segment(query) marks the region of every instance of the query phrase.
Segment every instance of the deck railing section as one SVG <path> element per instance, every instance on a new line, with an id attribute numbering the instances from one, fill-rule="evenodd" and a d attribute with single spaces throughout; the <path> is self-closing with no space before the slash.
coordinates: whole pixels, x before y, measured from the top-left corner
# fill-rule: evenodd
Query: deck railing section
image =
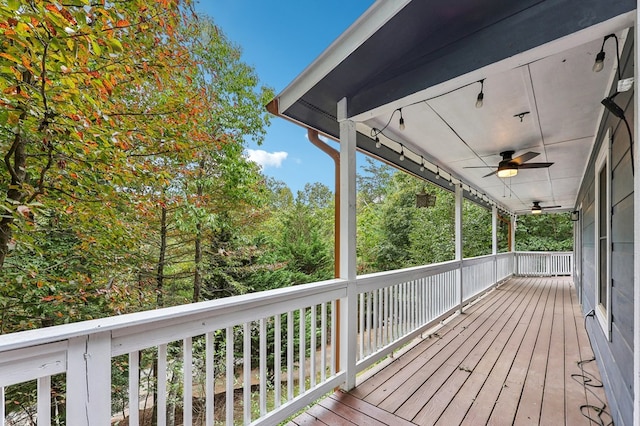
<path id="1" fill-rule="evenodd" d="M 357 278 L 358 298 L 358 344 L 357 371 L 362 371 L 417 336 L 428 328 L 468 303 L 483 292 L 513 273 L 514 253 L 504 253 L 496 256 L 491 255 L 418 267 L 361 276 Z"/>
<path id="2" fill-rule="evenodd" d="M 358 345 L 357 370 L 361 371 L 388 354 L 425 326 L 455 309 L 459 303 L 459 286 L 458 282 L 460 262 L 453 261 L 426 266 L 359 276 L 357 280 L 359 325 L 358 330 Z"/>
<path id="3" fill-rule="evenodd" d="M 157 398 L 145 406 L 157 408 L 158 424 L 167 424 L 167 408 L 177 405 L 175 400 L 182 400 L 183 424 L 248 424 L 255 422 L 277 423 L 344 382 L 344 373 L 336 370 L 336 302 L 346 297 L 347 283 L 339 279 L 323 282 L 194 304 L 0 336 L 0 393 L 2 397 L 0 425 L 10 425 L 18 421 L 17 415 L 4 412 L 4 397 L 14 385 L 30 386 L 39 395 L 28 416 L 38 419 L 38 424 L 52 424 L 52 382 L 66 383 L 66 404 L 53 406 L 53 412 L 65 412 L 66 425 L 108 424 L 112 416 L 111 373 L 121 368 L 127 378 L 128 407 L 140 407 L 144 398 L 156 392 Z M 141 417 L 152 415 L 132 408 L 127 411 L 130 426 L 141 424 Z M 199 385 L 193 381 L 198 377 L 204 378 Z M 149 376 L 158 376 L 157 384 Z"/>
<path id="4" fill-rule="evenodd" d="M 479 257 L 466 259 L 463 262 L 462 274 L 463 286 L 463 301 L 467 301 L 474 296 L 480 293 L 488 288 L 498 281 L 496 275 L 496 257 L 492 256 L 483 256 Z"/>
<path id="5" fill-rule="evenodd" d="M 573 252 L 516 252 L 516 269 L 515 274 L 522 276 L 570 276 L 573 272 Z"/>
<path id="6" fill-rule="evenodd" d="M 134 407 L 155 406 L 159 424 L 164 424 L 169 407 L 183 405 L 183 423 L 212 425 L 216 423 L 271 424 L 281 421 L 348 379 L 345 365 L 337 366 L 339 340 L 357 339 L 355 371 L 361 371 L 413 339 L 498 282 L 514 273 L 559 275 L 571 273 L 571 253 L 505 253 L 357 277 L 353 293 L 347 280 L 333 280 L 199 303 L 0 336 L 0 396 L 5 403 L 14 385 L 24 385 L 37 396 L 28 414 L 40 424 L 55 423 L 55 414 L 64 411 L 67 425 L 106 424 L 112 417 L 112 374 L 119 371 L 125 387 L 121 413 L 128 416 L 130 425 L 140 424 L 147 412 L 127 408 Z M 0 425 L 8 425 L 17 420 L 13 413 L 6 412 L 4 403 L 0 407 Z M 356 322 L 357 327 L 338 327 L 345 319 L 338 317 L 339 311 Z M 357 294 L 355 304 L 349 303 L 349 294 Z M 355 312 L 346 310 L 344 306 L 356 306 Z"/>
<path id="7" fill-rule="evenodd" d="M 515 261 L 515 257 L 513 253 L 504 253 L 496 255 L 496 277 L 497 281 L 503 280 L 514 274 Z"/>

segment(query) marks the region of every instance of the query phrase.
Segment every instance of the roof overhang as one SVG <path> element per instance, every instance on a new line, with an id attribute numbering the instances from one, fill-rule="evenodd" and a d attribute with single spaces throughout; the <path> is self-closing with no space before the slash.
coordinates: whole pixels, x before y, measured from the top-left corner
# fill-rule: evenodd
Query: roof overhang
<path id="1" fill-rule="evenodd" d="M 364 14 L 271 103 L 271 111 L 335 139 L 340 135 L 336 112 L 337 102 L 346 97 L 348 116 L 358 124 L 358 149 L 407 171 L 442 185 L 441 177 L 465 184 L 513 212 L 528 208 L 532 201 L 562 206 L 566 209 L 573 207 L 603 109 L 599 101 L 609 93 L 616 70 L 615 49 L 608 45 L 605 72 L 595 74 L 590 69 L 606 34 L 617 33 L 624 45 L 625 30 L 634 24 L 635 0 L 508 0 L 382 1 L 377 2 Z M 465 169 L 496 165 L 500 158 L 497 153 L 508 149 L 540 152 L 539 161 L 557 163 L 549 169 L 524 171 L 508 181 L 496 177 L 482 178 L 490 169 Z M 473 106 L 480 86 L 477 82 L 484 79 L 485 105 L 479 111 Z M 401 107 L 408 127 L 404 132 L 398 129 L 394 112 Z M 370 130 L 384 128 L 387 122 L 380 149 L 376 146 Z M 399 162 L 398 153 L 402 147 L 409 151 L 409 161 Z M 513 116 L 528 111 L 521 123 Z M 420 170 L 423 162 L 427 165 L 425 172 Z"/>

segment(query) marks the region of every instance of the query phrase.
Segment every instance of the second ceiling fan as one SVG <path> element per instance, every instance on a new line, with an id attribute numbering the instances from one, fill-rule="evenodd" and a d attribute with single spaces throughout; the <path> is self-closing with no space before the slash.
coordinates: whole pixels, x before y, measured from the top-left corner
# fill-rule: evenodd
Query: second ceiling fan
<path id="1" fill-rule="evenodd" d="M 512 157 L 515 151 L 511 150 L 500 152 L 502 159 L 499 163 L 496 170 L 482 177 L 488 177 L 497 174 L 499 178 L 515 177 L 520 169 L 526 169 L 547 168 L 554 164 L 550 162 L 532 163 L 528 163 L 526 162 L 536 157 L 541 154 L 534 152 L 527 152 L 515 158 Z M 482 166 L 478 167 L 464 167 L 467 168 L 473 168 L 496 167 L 494 166 Z"/>

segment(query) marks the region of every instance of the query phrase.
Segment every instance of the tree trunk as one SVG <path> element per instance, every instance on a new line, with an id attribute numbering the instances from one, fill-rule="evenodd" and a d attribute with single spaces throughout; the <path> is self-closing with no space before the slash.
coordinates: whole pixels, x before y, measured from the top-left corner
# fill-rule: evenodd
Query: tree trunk
<path id="1" fill-rule="evenodd" d="M 201 233 L 202 225 L 198 222 L 196 225 L 195 250 L 195 257 L 194 255 L 195 267 L 194 284 L 193 293 L 193 302 L 195 303 L 199 301 L 202 282 L 202 238 Z"/>
<path id="2" fill-rule="evenodd" d="M 167 240 L 167 208 L 162 204 L 161 211 L 160 234 L 160 245 L 157 269 L 156 283 L 157 299 L 157 308 L 162 308 L 164 305 L 163 293 L 164 277 L 164 270 L 166 254 Z M 157 426 L 157 407 L 158 395 L 157 391 L 158 385 L 158 361 L 157 356 L 154 356 L 154 360 L 153 373 L 156 385 L 153 391 L 153 399 L 154 403 L 153 410 L 153 424 Z"/>
<path id="3" fill-rule="evenodd" d="M 15 136 L 11 147 L 4 158 L 5 165 L 11 176 L 11 183 L 8 188 L 6 195 L 8 201 L 15 202 L 14 210 L 24 199 L 25 195 L 23 188 L 23 183 L 26 176 L 26 156 L 25 151 L 26 141 L 18 132 Z M 13 215 L 4 215 L 0 223 L 0 269 L 3 266 L 7 255 L 9 251 L 9 247 L 12 237 L 12 227 L 14 220 Z M 21 120 L 27 115 L 23 112 L 20 119 Z"/>
<path id="4" fill-rule="evenodd" d="M 199 301 L 202 284 L 202 224 L 196 217 L 195 256 L 194 254 L 195 270 L 193 288 L 193 302 L 195 303 Z M 202 183 L 199 180 L 203 178 L 205 162 L 202 159 L 199 164 L 198 177 L 197 175 L 198 180 L 196 184 L 196 192 L 199 200 L 203 196 L 204 190 Z"/>
<path id="5" fill-rule="evenodd" d="M 157 308 L 160 308 L 164 306 L 163 292 L 164 278 L 164 270 L 166 254 L 167 238 L 167 210 L 164 204 L 161 208 L 160 239 L 160 245 L 158 262 L 157 267 Z"/>

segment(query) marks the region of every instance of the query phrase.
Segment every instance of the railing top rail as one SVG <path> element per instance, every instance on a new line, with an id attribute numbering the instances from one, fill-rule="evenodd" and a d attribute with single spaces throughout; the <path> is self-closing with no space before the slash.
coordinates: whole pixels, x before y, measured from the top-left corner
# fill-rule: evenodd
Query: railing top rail
<path id="1" fill-rule="evenodd" d="M 497 253 L 497 255 L 495 256 L 502 257 L 508 257 L 512 255 L 513 255 L 514 252 L 503 252 L 501 253 Z"/>
<path id="2" fill-rule="evenodd" d="M 483 263 L 494 259 L 494 255 L 485 255 L 481 256 L 473 257 L 469 258 L 465 258 L 463 261 L 463 266 L 470 266 Z"/>
<path id="3" fill-rule="evenodd" d="M 452 260 L 433 264 L 407 268 L 398 270 L 377 272 L 358 276 L 356 279 L 359 287 L 366 287 L 382 283 L 386 286 L 392 285 L 398 283 L 409 281 L 413 279 L 455 270 L 460 267 L 460 261 Z"/>
<path id="4" fill-rule="evenodd" d="M 465 258 L 462 260 L 466 261 L 469 261 L 482 260 L 494 258 L 492 257 L 495 255 L 491 254 L 486 254 L 488 255 L 484 255 L 478 256 Z"/>
<path id="5" fill-rule="evenodd" d="M 232 312 L 250 310 L 285 301 L 292 302 L 297 299 L 311 297 L 315 295 L 324 294 L 335 290 L 346 289 L 347 282 L 340 279 L 334 279 L 325 281 L 254 293 L 214 300 L 122 315 L 45 328 L 0 335 L 0 352 L 65 340 L 76 337 L 102 332 L 119 330 L 154 323 L 160 328 L 163 322 L 171 322 L 188 321 L 201 316 L 212 317 L 224 315 Z"/>
<path id="6" fill-rule="evenodd" d="M 516 254 L 526 254 L 547 255 L 554 255 L 552 254 L 559 255 L 566 255 L 573 254 L 573 252 L 571 251 L 517 251 Z"/>

